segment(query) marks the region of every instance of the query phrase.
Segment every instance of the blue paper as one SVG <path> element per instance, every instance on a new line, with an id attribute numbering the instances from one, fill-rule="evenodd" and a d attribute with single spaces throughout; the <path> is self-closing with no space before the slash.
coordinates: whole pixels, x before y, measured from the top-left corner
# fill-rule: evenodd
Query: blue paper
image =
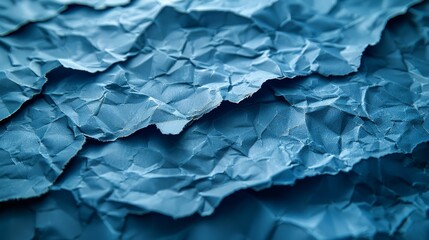
<path id="1" fill-rule="evenodd" d="M 96 9 L 103 9 L 107 7 L 121 5 L 129 3 L 130 0 L 89 0 L 91 1 L 83 0 L 2 0 L 0 3 L 0 37 L 11 33 L 17 30 L 24 25 L 28 23 L 47 20 L 57 15 L 62 11 L 66 9 L 69 4 L 78 4 L 90 6 Z"/>
<path id="2" fill-rule="evenodd" d="M 339 239 L 361 238 L 370 239 L 428 239 L 429 220 L 427 216 L 429 197 L 429 174 L 427 160 L 429 152 L 429 144 L 425 143 L 414 150 L 412 155 L 396 154 L 378 159 L 370 158 L 359 163 L 349 172 L 332 176 L 328 175 L 314 177 L 299 181 L 294 186 L 273 188 L 259 192 L 241 191 L 226 199 L 212 216 L 206 217 L 194 216 L 176 220 L 159 214 L 129 215 L 123 218 L 118 222 L 105 219 L 102 213 L 76 200 L 68 191 L 52 191 L 47 195 L 38 199 L 10 204 L 0 210 L 0 230 L 4 239 L 29 239 L 33 237 L 47 239 L 183 239 L 191 240 L 210 239 Z"/>
<path id="3" fill-rule="evenodd" d="M 361 53 L 368 46 L 376 43 L 387 20 L 403 12 L 420 0 L 370 1 L 331 1 L 321 4 L 311 0 L 303 1 L 279 1 L 256 4 L 242 0 L 232 4 L 215 1 L 173 1 L 169 3 L 139 0 L 125 6 L 100 11 L 88 8 L 74 8 L 48 21 L 31 25 L 9 36 L 0 39 L 0 83 L 13 86 L 4 89 L 8 94 L 1 94 L 0 98 L 10 98 L 5 102 L 0 102 L 0 120 L 12 115 L 22 104 L 40 91 L 46 74 L 59 66 L 87 72 L 104 71 L 112 65 L 137 55 L 122 65 L 116 65 L 108 72 L 87 77 L 85 82 L 94 81 L 99 85 L 76 86 L 51 90 L 53 95 L 63 95 L 61 99 L 54 99 L 62 108 L 78 108 L 82 100 L 89 106 L 92 99 L 81 99 L 78 92 L 91 91 L 91 96 L 107 96 L 107 103 L 111 101 L 124 106 L 126 110 L 117 110 L 108 116 L 94 116 L 93 110 L 77 109 L 71 112 L 63 110 L 81 128 L 89 128 L 84 134 L 104 140 L 110 140 L 127 135 L 150 124 L 157 124 L 164 133 L 178 133 L 186 123 L 202 115 L 219 105 L 222 100 L 237 102 L 257 91 L 262 83 L 270 78 L 293 77 L 317 72 L 326 75 L 342 75 L 356 70 L 359 65 Z M 130 114 L 132 102 L 153 108 L 145 114 Z M 138 123 L 129 130 L 118 130 L 117 124 L 108 121 Z M 25 84 L 15 84 L 14 72 L 26 75 Z M 74 82 L 82 77 L 77 73 L 65 81 Z M 128 98 L 119 102 L 113 96 L 129 94 Z M 195 102 L 190 110 L 183 97 Z M 94 128 L 102 130 L 101 135 L 94 132 Z M 123 115 L 123 119 L 114 118 L 118 114 Z M 128 93 L 129 88 L 136 92 Z M 75 118 L 77 113 L 82 119 Z M 87 118 L 93 118 L 88 124 Z"/>
<path id="4" fill-rule="evenodd" d="M 0 202 L 12 199 L 28 198 L 41 195 L 47 191 L 52 184 L 62 172 L 64 167 L 73 156 L 81 149 L 85 139 L 83 135 L 63 113 L 58 110 L 52 102 L 43 98 L 39 98 L 34 100 L 26 106 L 25 110 L 21 111 L 13 117 L 3 123 L 0 128 Z"/>
<path id="5" fill-rule="evenodd" d="M 114 63 L 125 60 L 128 56 L 137 54 L 138 50 L 134 45 L 142 31 L 150 24 L 160 7 L 146 2 L 145 4 L 139 3 L 122 7 L 110 8 L 104 11 L 95 10 L 90 8 L 75 8 L 65 12 L 48 21 L 30 25 L 8 36 L 0 38 L 0 83 L 2 87 L 0 91 L 0 120 L 7 118 L 19 109 L 22 104 L 39 93 L 47 80 L 45 75 L 60 66 L 77 70 L 92 72 L 103 71 Z M 124 16 L 138 16 L 138 19 L 129 19 Z"/>
<path id="6" fill-rule="evenodd" d="M 321 174 L 336 174 L 340 171 L 347 171 L 360 160 L 395 153 L 410 153 L 418 143 L 429 141 L 429 93 L 428 82 L 429 48 L 426 42 L 428 35 L 427 27 L 418 20 L 429 13 L 427 3 L 420 12 L 416 10 L 388 26 L 380 43 L 365 52 L 361 67 L 357 73 L 342 77 L 326 77 L 315 75 L 287 82 L 273 82 L 253 97 L 237 105 L 231 104 L 223 106 L 195 122 L 181 134 L 176 136 L 167 136 L 151 129 L 109 143 L 91 142 L 79 154 L 61 180 L 53 188 L 70 190 L 77 198 L 107 215 L 121 218 L 130 212 L 135 213 L 157 212 L 174 217 L 184 217 L 196 212 L 202 215 L 210 215 L 223 198 L 240 189 L 249 188 L 261 189 L 276 185 L 291 185 L 298 179 Z"/>
<path id="7" fill-rule="evenodd" d="M 356 71 L 359 65 L 362 51 L 369 45 L 377 42 L 386 21 L 404 10 L 413 1 L 385 1 L 364 3 L 353 1 L 331 1 L 322 5 L 316 1 L 303 1 L 279 1 L 267 7 L 259 9 L 249 16 L 232 12 L 206 8 L 183 12 L 172 7 L 164 7 L 140 37 L 137 43 L 141 48 L 138 55 L 114 66 L 105 72 L 93 74 L 79 73 L 66 74 L 62 79 L 56 79 L 46 88 L 46 92 L 64 113 L 72 119 L 86 135 L 104 141 L 110 141 L 129 135 L 138 130 L 154 123 L 164 134 L 178 134 L 190 122 L 217 107 L 225 100 L 237 103 L 256 92 L 266 80 L 277 78 L 291 78 L 316 72 L 325 75 L 341 75 Z"/>
<path id="8" fill-rule="evenodd" d="M 429 171 L 427 161 L 429 148 L 429 1 L 410 8 L 407 14 L 397 17 L 417 1 L 335 1 L 291 0 L 265 1 L 140 1 L 104 0 L 87 2 L 78 0 L 73 2 L 93 7 L 75 6 L 64 12 L 57 11 L 50 20 L 29 24 L 0 39 L 0 239 L 8 239 L 244 239 L 310 239 L 389 238 L 410 239 L 429 238 Z M 124 5 L 105 9 L 110 3 Z M 66 5 L 74 0 L 57 0 Z"/>

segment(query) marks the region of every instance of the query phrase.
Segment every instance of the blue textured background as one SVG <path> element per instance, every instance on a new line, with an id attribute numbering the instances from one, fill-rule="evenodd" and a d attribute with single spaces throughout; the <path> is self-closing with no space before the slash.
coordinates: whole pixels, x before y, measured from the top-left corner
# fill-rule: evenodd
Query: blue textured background
<path id="1" fill-rule="evenodd" d="M 0 6 L 0 239 L 328 239 L 371 238 L 429 239 L 429 164 L 429 1 L 392 1 L 323 0 L 222 1 L 64 0 L 19 1 L 5 0 Z"/>

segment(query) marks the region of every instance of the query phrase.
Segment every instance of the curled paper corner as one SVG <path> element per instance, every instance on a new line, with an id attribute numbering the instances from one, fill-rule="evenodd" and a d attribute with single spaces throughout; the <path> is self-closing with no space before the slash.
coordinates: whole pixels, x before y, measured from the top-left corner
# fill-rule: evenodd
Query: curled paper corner
<path id="1" fill-rule="evenodd" d="M 190 121 L 184 120 L 171 120 L 173 121 L 169 121 L 158 123 L 157 122 L 156 127 L 164 134 L 171 134 L 175 135 L 180 133 L 189 122 Z"/>

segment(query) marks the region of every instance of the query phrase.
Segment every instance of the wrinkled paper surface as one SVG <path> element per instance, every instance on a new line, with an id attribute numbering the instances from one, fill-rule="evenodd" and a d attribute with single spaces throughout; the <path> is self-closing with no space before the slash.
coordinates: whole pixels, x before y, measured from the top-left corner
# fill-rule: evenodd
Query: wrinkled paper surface
<path id="1" fill-rule="evenodd" d="M 365 47 L 378 41 L 386 20 L 404 10 L 411 1 L 383 1 L 364 4 L 353 1 L 343 1 L 320 4 L 315 1 L 303 1 L 280 1 L 256 11 L 250 16 L 244 16 L 233 12 L 206 9 L 184 13 L 172 7 L 166 7 L 161 10 L 153 22 L 139 38 L 140 51 L 138 55 L 99 74 L 78 73 L 65 75 L 63 79 L 55 79 L 46 91 L 63 112 L 68 116 L 90 137 L 105 141 L 127 136 L 139 129 L 154 124 L 165 134 L 179 134 L 185 125 L 220 105 L 223 100 L 238 102 L 256 92 L 267 79 L 301 76 L 316 72 L 325 75 L 342 75 L 356 70 L 360 63 L 360 56 Z"/>
<path id="2" fill-rule="evenodd" d="M 0 237 L 7 239 L 119 239 L 240 239 L 244 238 L 265 239 L 313 239 L 384 238 L 425 239 L 429 237 L 428 151 L 429 147 L 429 1 L 410 8 L 416 1 L 348 1 L 276 0 L 256 3 L 252 1 L 112 0 L 101 1 L 43 0 L 59 7 L 51 14 L 43 2 L 22 2 L 31 13 L 16 17 L 15 28 L 0 38 L 0 223 Z M 3 11 L 10 1 L 0 4 L 0 16 L 14 16 Z M 46 8 L 44 19 L 34 17 L 41 11 L 38 6 Z"/>
<path id="3" fill-rule="evenodd" d="M 11 33 L 17 30 L 24 25 L 28 23 L 47 20 L 57 15 L 67 7 L 67 5 L 74 4 L 80 4 L 90 6 L 96 9 L 103 9 L 107 7 L 125 4 L 130 2 L 130 0 L 89 0 L 91 1 L 83 0 L 17 0 L 2 0 L 0 3 L 0 37 Z"/>
<path id="4" fill-rule="evenodd" d="M 425 143 L 414 150 L 412 155 L 396 154 L 378 159 L 367 159 L 355 165 L 351 171 L 332 176 L 328 175 L 309 178 L 299 182 L 295 186 L 273 188 L 259 192 L 243 191 L 225 200 L 212 216 L 206 217 L 194 216 L 177 220 L 158 214 L 147 214 L 143 216 L 129 215 L 121 220 L 120 226 L 113 222 L 100 218 L 100 214 L 92 208 L 75 200 L 72 195 L 65 191 L 53 191 L 40 199 L 7 205 L 0 213 L 0 228 L 2 235 L 8 239 L 29 239 L 33 236 L 49 240 L 53 236 L 63 239 L 184 239 L 192 240 L 207 239 L 240 239 L 246 236 L 252 239 L 312 239 L 379 238 L 425 239 L 429 236 L 427 230 L 429 223 L 427 216 L 429 197 L 429 175 L 427 159 L 429 152 L 429 145 Z M 16 225 L 25 226 L 24 230 L 14 231 Z"/>
<path id="5" fill-rule="evenodd" d="M 85 135 L 109 141 L 127 135 L 150 124 L 157 124 L 164 133 L 179 133 L 186 123 L 213 109 L 224 99 L 237 102 L 256 91 L 263 82 L 271 78 L 292 77 L 316 72 L 327 75 L 345 74 L 357 69 L 361 54 L 367 45 L 376 43 L 387 20 L 401 13 L 418 0 L 385 0 L 375 3 L 369 1 L 365 4 L 355 0 L 339 1 L 329 1 L 323 4 L 312 1 L 278 1 L 271 4 L 251 4 L 250 0 L 240 8 L 238 3 L 201 2 L 179 1 L 165 2 L 151 1 L 136 1 L 130 4 L 101 11 L 88 8 L 75 8 L 45 22 L 34 24 L 0 40 L 0 84 L 7 86 L 0 94 L 0 120 L 12 115 L 26 101 L 39 92 L 45 81 L 45 74 L 59 66 L 92 73 L 105 70 L 113 64 L 135 56 L 122 65 L 116 65 L 105 73 L 84 77 L 85 83 L 95 82 L 87 86 L 78 84 L 71 87 L 58 86 L 52 93 L 63 97 L 54 100 L 78 126 L 85 129 Z M 110 101 L 118 102 L 114 97 L 123 94 L 130 95 L 117 104 L 126 109 L 113 110 L 112 116 L 123 115 L 122 119 L 95 115 L 94 109 L 79 108 L 83 103 L 89 105 L 94 98 L 108 98 L 102 109 L 102 114 Z M 119 130 L 109 119 L 122 122 L 139 123 L 130 130 Z M 144 114 L 131 114 L 129 109 L 134 109 L 133 102 L 151 109 Z M 189 110 L 182 98 L 189 98 L 196 103 L 202 102 Z M 77 73 L 66 82 L 74 82 L 82 77 Z M 89 98 L 80 98 L 80 92 L 90 92 Z M 23 75 L 26 81 L 22 84 L 15 79 Z M 101 134 L 93 133 L 100 128 Z M 72 112 L 66 108 L 77 109 Z"/>
<path id="6" fill-rule="evenodd" d="M 269 187 L 273 184 L 291 184 L 303 177 L 322 174 L 335 174 L 343 170 L 348 170 L 360 160 L 398 152 L 409 153 L 419 143 L 429 141 L 429 113 L 428 46 L 426 42 L 428 31 L 415 20 L 423 13 L 418 12 L 390 25 L 379 44 L 369 49 L 363 57 L 362 65 L 358 72 L 349 76 L 330 78 L 317 75 L 296 79 L 286 85 L 282 82 L 274 82 L 247 100 L 237 105 L 229 104 L 198 120 L 178 136 L 169 136 L 150 130 L 108 143 L 91 142 L 82 150 L 56 187 L 73 191 L 79 199 L 107 214 L 120 216 L 129 212 L 143 213 L 153 211 L 176 217 L 183 217 L 197 212 L 204 216 L 210 214 L 223 198 L 240 189 L 252 187 L 257 189 Z M 405 33 L 411 38 L 402 38 Z M 114 212 L 110 209 L 121 209 Z"/>
<path id="7" fill-rule="evenodd" d="M 69 160 L 81 149 L 85 139 L 83 135 L 77 128 L 63 113 L 58 110 L 52 102 L 43 98 L 39 98 L 34 100 L 26 106 L 25 110 L 20 112 L 0 126 L 0 201 L 38 196 L 47 191 L 49 186 L 56 180 Z"/>

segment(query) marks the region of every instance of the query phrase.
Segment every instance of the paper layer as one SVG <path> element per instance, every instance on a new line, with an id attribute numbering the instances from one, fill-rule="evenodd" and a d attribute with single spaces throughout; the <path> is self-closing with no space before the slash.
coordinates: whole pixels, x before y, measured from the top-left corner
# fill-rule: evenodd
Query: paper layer
<path id="1" fill-rule="evenodd" d="M 245 1 L 128 0 L 96 1 L 50 0 L 60 7 L 51 9 L 49 4 L 23 1 L 22 14 L 17 21 L 42 21 L 28 24 L 0 39 L 0 238 L 11 239 L 160 239 L 310 239 L 389 238 L 410 239 L 429 238 L 428 150 L 429 144 L 429 1 L 415 6 L 402 16 L 397 16 L 419 1 L 352 1 L 275 0 L 263 2 Z M 39 6 L 46 9 L 45 20 L 35 17 L 40 10 Z M 6 14 L 0 3 L 0 17 Z M 66 12 L 60 6 L 71 5 Z M 395 16 L 386 26 L 386 21 Z"/>
<path id="2" fill-rule="evenodd" d="M 165 134 L 179 134 L 186 124 L 217 107 L 224 100 L 238 102 L 256 92 L 264 81 L 275 78 L 291 78 L 316 72 L 325 75 L 341 75 L 356 71 L 360 63 L 360 55 L 366 47 L 377 42 L 387 19 L 405 10 L 410 1 L 383 1 L 364 4 L 360 1 L 336 1 L 320 4 L 315 1 L 279 1 L 269 6 L 255 11 L 249 16 L 228 11 L 209 9 L 182 12 L 173 7 L 164 7 L 139 38 L 138 43 L 141 49 L 138 55 L 101 73 L 91 74 L 82 73 L 68 74 L 61 79 L 55 79 L 47 88 L 47 92 L 62 111 L 74 121 L 86 135 L 104 141 L 109 141 L 129 135 L 138 130 L 154 123 Z"/>
<path id="3" fill-rule="evenodd" d="M 188 216 L 196 212 L 202 215 L 210 215 L 224 197 L 242 188 L 265 188 L 275 184 L 291 184 L 304 177 L 323 174 L 333 174 L 349 169 L 360 160 L 398 152 L 409 153 L 419 143 L 429 141 L 429 84 L 427 67 L 429 63 L 426 26 L 420 26 L 417 20 L 426 12 L 416 10 L 405 18 L 391 24 L 386 31 L 380 43 L 366 51 L 359 72 L 345 77 L 326 77 L 315 75 L 291 81 L 288 85 L 283 82 L 274 82 L 251 98 L 237 105 L 231 104 L 223 106 L 197 121 L 178 136 L 167 136 L 152 130 L 145 131 L 108 143 L 93 142 L 80 152 L 73 164 L 56 187 L 72 191 L 82 201 L 107 214 L 120 216 L 129 212 L 143 213 L 153 211 L 176 217 Z M 404 33 L 411 38 L 403 38 Z"/>
<path id="4" fill-rule="evenodd" d="M 414 150 L 412 155 L 397 154 L 377 159 L 368 159 L 359 163 L 349 172 L 331 176 L 327 175 L 309 178 L 298 182 L 295 186 L 277 187 L 259 192 L 242 191 L 225 200 L 211 217 L 194 216 L 177 220 L 158 214 L 148 214 L 143 216 L 129 215 L 118 222 L 102 220 L 99 213 L 92 208 L 75 200 L 72 195 L 65 191 L 51 191 L 48 195 L 36 200 L 11 204 L 0 210 L 0 229 L 5 239 L 28 239 L 34 236 L 45 239 L 92 239 L 96 238 L 109 239 L 184 239 L 192 240 L 207 239 L 283 239 L 343 239 L 348 238 L 393 239 L 425 239 L 429 236 L 427 231 L 429 224 L 427 217 L 429 194 L 428 188 L 429 184 L 427 157 L 429 153 L 429 145 L 425 143 Z M 21 231 L 14 231 L 17 225 L 21 226 Z"/>
<path id="5" fill-rule="evenodd" d="M 30 102 L 24 110 L 20 112 L 0 126 L 0 201 L 38 196 L 46 192 L 60 174 L 67 163 L 81 148 L 84 143 L 84 137 L 81 133 L 66 116 L 59 111 L 52 102 L 42 98 L 38 98 Z"/>
<path id="6" fill-rule="evenodd" d="M 103 9 L 110 6 L 116 6 L 128 3 L 131 0 L 89 0 L 91 1 L 83 0 L 17 0 L 4 0 L 0 2 L 0 14 L 1 18 L 0 25 L 0 37 L 11 33 L 17 30 L 22 26 L 30 22 L 44 21 L 54 17 L 66 8 L 69 4 L 78 4 L 90 6 L 96 9 Z"/>
<path id="7" fill-rule="evenodd" d="M 151 0 L 147 1 L 140 0 L 124 6 L 111 8 L 102 11 L 81 7 L 74 8 L 47 21 L 31 25 L 9 36 L 0 39 L 0 84 L 7 86 L 1 93 L 0 98 L 9 100 L 0 102 L 0 120 L 12 115 L 22 104 L 40 91 L 46 74 L 59 66 L 92 73 L 105 70 L 115 63 L 124 61 L 132 56 L 136 56 L 122 65 L 116 65 L 106 73 L 84 77 L 86 83 L 95 81 L 97 85 L 73 85 L 72 89 L 59 86 L 53 90 L 53 94 L 64 96 L 54 100 L 64 108 L 77 108 L 77 112 L 63 111 L 81 128 L 89 128 L 84 134 L 103 140 L 110 140 L 127 135 L 150 124 L 157 124 L 164 133 L 179 133 L 185 123 L 211 110 L 225 100 L 237 102 L 256 91 L 263 82 L 271 78 L 290 77 L 316 72 L 327 75 L 342 75 L 358 69 L 361 54 L 367 45 L 376 43 L 387 20 L 403 12 L 418 0 L 381 1 L 376 3 L 351 0 L 335 2 L 330 0 L 323 5 L 313 1 L 269 1 L 264 4 L 254 4 L 243 0 L 236 3 L 177 1 L 168 2 Z M 105 96 L 108 102 L 118 95 L 129 94 L 128 98 L 117 103 L 126 109 L 114 111 L 107 119 L 103 116 L 97 117 L 92 110 L 86 111 L 78 108 L 82 100 L 89 105 L 92 99 L 80 98 L 79 93 L 91 91 L 91 96 Z M 145 114 L 132 114 L 136 119 L 129 117 L 132 103 L 155 107 Z M 125 122 L 140 122 L 131 129 L 119 131 L 108 119 Z M 188 104 L 181 101 L 184 97 L 193 99 L 195 108 L 191 109 L 182 106 Z M 67 82 L 81 81 L 82 75 L 71 75 Z M 18 73 L 25 76 L 25 84 L 18 83 L 15 77 Z M 102 134 L 94 133 L 94 128 L 101 128 Z M 118 112 L 126 119 L 115 119 Z M 76 113 L 84 119 L 75 118 Z M 92 118 L 88 124 L 86 118 Z"/>

